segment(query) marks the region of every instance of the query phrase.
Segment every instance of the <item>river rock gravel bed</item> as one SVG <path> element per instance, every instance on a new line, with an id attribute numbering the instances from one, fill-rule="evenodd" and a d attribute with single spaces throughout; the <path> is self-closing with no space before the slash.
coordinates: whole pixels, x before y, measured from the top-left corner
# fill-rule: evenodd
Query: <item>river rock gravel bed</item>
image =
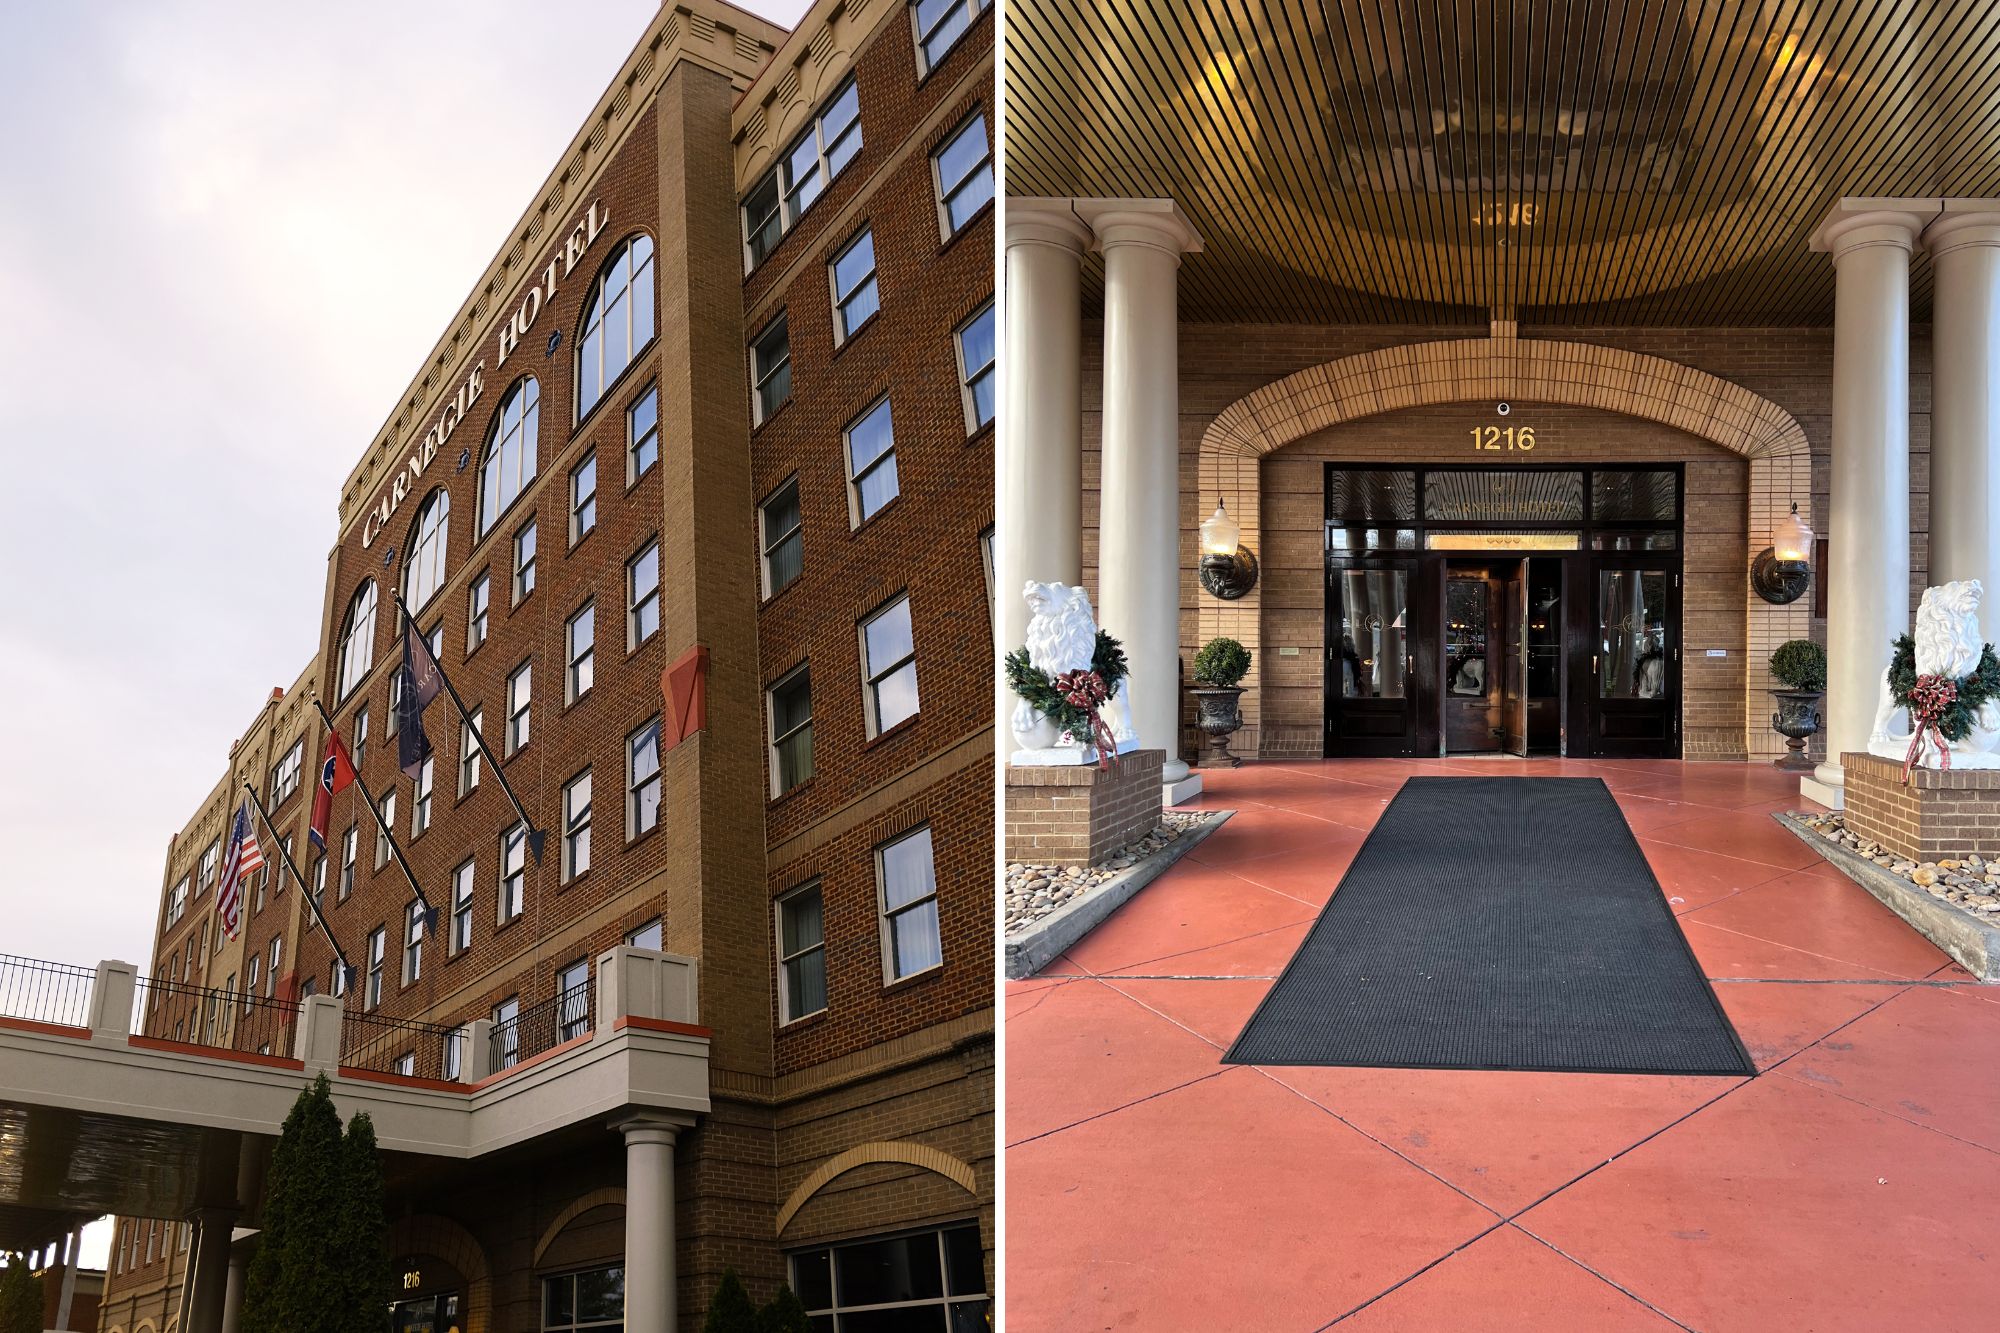
<path id="1" fill-rule="evenodd" d="M 1991 919 L 2000 919 L 2000 857 L 1986 858 L 1977 855 L 1921 862 L 1912 861 L 1847 829 L 1841 812 L 1799 815 L 1795 818 L 1827 840 L 1869 860 L 1939 899 L 1953 904 L 1970 913 Z"/>
<path id="2" fill-rule="evenodd" d="M 1010 935 L 1074 901 L 1084 897 L 1152 857 L 1172 855 L 1176 843 L 1211 820 L 1220 817 L 1219 812 L 1188 812 L 1166 811 L 1160 824 L 1147 836 L 1123 848 L 1098 865 L 1087 867 L 1009 863 L 1007 870 L 1005 930 Z"/>

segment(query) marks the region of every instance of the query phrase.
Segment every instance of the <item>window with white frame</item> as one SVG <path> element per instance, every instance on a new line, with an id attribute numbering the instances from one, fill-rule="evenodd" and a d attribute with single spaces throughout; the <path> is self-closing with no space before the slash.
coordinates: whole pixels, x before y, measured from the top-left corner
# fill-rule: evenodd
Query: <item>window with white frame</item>
<path id="1" fill-rule="evenodd" d="M 663 950 L 663 921 L 655 917 L 626 933 L 625 942 L 628 946 L 657 952 Z"/>
<path id="2" fill-rule="evenodd" d="M 396 1058 L 394 1066 L 394 1073 L 406 1077 L 415 1077 L 415 1057 L 414 1052 L 406 1052 Z"/>
<path id="3" fill-rule="evenodd" d="M 627 564 L 628 616 L 628 652 L 648 640 L 661 628 L 659 542 L 655 540 L 650 542 Z"/>
<path id="4" fill-rule="evenodd" d="M 405 675 L 399 663 L 391 672 L 389 677 L 387 717 L 385 723 L 384 739 L 392 739 L 399 735 L 401 727 L 402 700 L 405 681 Z"/>
<path id="5" fill-rule="evenodd" d="M 926 75 L 938 65 L 970 28 L 979 15 L 988 7 L 988 0 L 916 0 L 911 9 L 917 44 L 920 76 Z"/>
<path id="6" fill-rule="evenodd" d="M 877 313 L 880 307 L 872 228 L 864 228 L 829 264 L 829 278 L 832 290 L 835 346 L 844 343 Z"/>
<path id="7" fill-rule="evenodd" d="M 627 741 L 627 839 L 634 838 L 658 825 L 662 785 L 659 754 L 660 719 L 655 718 L 630 736 Z"/>
<path id="8" fill-rule="evenodd" d="M 491 1014 L 498 1067 L 508 1068 L 519 1062 L 520 1055 L 520 1036 L 519 1029 L 520 1007 L 518 996 L 511 996 L 495 1006 Z"/>
<path id="9" fill-rule="evenodd" d="M 848 427 L 845 437 L 853 523 L 857 526 L 869 520 L 900 493 L 890 401 L 885 396 Z"/>
<path id="10" fill-rule="evenodd" d="M 356 708 L 353 718 L 351 756 L 352 764 L 357 774 L 361 771 L 367 748 L 369 737 L 369 710 L 365 702 Z"/>
<path id="11" fill-rule="evenodd" d="M 377 605 L 377 592 L 373 580 L 365 580 L 351 598 L 343 619 L 338 657 L 337 697 L 344 700 L 358 687 L 372 669 Z"/>
<path id="12" fill-rule="evenodd" d="M 498 921 L 503 924 L 520 916 L 524 909 L 525 883 L 527 852 L 527 831 L 524 825 L 517 825 L 501 835 L 498 888 Z"/>
<path id="13" fill-rule="evenodd" d="M 837 90 L 814 119 L 745 197 L 741 210 L 747 268 L 753 268 L 764 259 L 825 189 L 857 156 L 863 144 L 856 84 L 851 78 Z"/>
<path id="14" fill-rule="evenodd" d="M 189 898 L 189 879 L 184 876 L 170 891 L 167 899 L 165 924 L 169 929 L 185 916 Z"/>
<path id="15" fill-rule="evenodd" d="M 485 536 L 536 475 L 539 410 L 539 385 L 534 377 L 528 376 L 515 383 L 507 392 L 496 415 L 484 451 L 480 474 L 479 535 Z"/>
<path id="16" fill-rule="evenodd" d="M 379 808 L 381 816 L 374 856 L 374 869 L 381 870 L 388 862 L 392 854 L 390 834 L 396 823 L 397 792 L 392 789 L 382 796 Z"/>
<path id="17" fill-rule="evenodd" d="M 627 430 L 628 484 L 645 475 L 657 463 L 659 454 L 659 396 L 656 384 L 647 387 L 627 408 Z"/>
<path id="18" fill-rule="evenodd" d="M 336 998 L 344 998 L 347 992 L 347 971 L 337 957 L 330 966 L 329 994 Z"/>
<path id="19" fill-rule="evenodd" d="M 342 866 L 337 901 L 344 902 L 351 894 L 355 884 L 358 855 L 358 824 L 351 822 L 344 835 L 342 845 Z"/>
<path id="20" fill-rule="evenodd" d="M 591 774 L 587 768 L 564 786 L 562 796 L 563 827 L 562 832 L 561 877 L 565 883 L 586 872 L 590 868 L 591 850 Z"/>
<path id="21" fill-rule="evenodd" d="M 878 611 L 862 624 L 861 638 L 868 734 L 873 737 L 892 728 L 920 711 L 909 596 L 905 593 Z"/>
<path id="22" fill-rule="evenodd" d="M 984 1259 L 978 1224 L 966 1222 L 906 1234 L 865 1238 L 790 1254 L 790 1283 L 805 1307 L 813 1329 L 831 1333 L 856 1333 L 879 1329 L 985 1330 L 989 1325 L 991 1301 L 986 1289 Z"/>
<path id="23" fill-rule="evenodd" d="M 759 508 L 760 536 L 764 596 L 770 597 L 791 584 L 802 573 L 802 517 L 799 498 L 798 478 L 794 476 L 781 485 Z"/>
<path id="24" fill-rule="evenodd" d="M 431 825 L 435 754 L 422 759 L 414 786 L 412 837 L 421 837 Z"/>
<path id="25" fill-rule="evenodd" d="M 536 569 L 538 538 L 537 524 L 531 520 L 516 532 L 513 541 L 513 601 L 517 605 L 533 592 L 536 585 Z"/>
<path id="26" fill-rule="evenodd" d="M 482 571 L 470 584 L 468 594 L 468 623 L 466 648 L 469 653 L 481 646 L 488 638 L 491 594 L 490 589 L 490 571 Z"/>
<path id="27" fill-rule="evenodd" d="M 274 998 L 276 991 L 276 987 L 280 974 L 283 955 L 283 936 L 279 935 L 273 938 L 269 951 L 269 961 L 266 976 L 266 998 Z"/>
<path id="28" fill-rule="evenodd" d="M 955 339 L 960 373 L 961 391 L 968 436 L 994 422 L 996 408 L 997 381 L 995 371 L 996 353 L 994 304 L 990 300 L 956 330 Z"/>
<path id="29" fill-rule="evenodd" d="M 221 842 L 217 839 L 211 842 L 202 855 L 197 867 L 194 896 L 199 897 L 206 889 L 213 888 L 219 880 L 220 868 Z"/>
<path id="30" fill-rule="evenodd" d="M 422 973 L 422 948 L 424 932 L 423 908 L 420 902 L 414 900 L 406 906 L 405 921 L 405 944 L 402 960 L 402 985 L 409 986 L 420 980 Z"/>
<path id="31" fill-rule="evenodd" d="M 772 685 L 768 691 L 770 727 L 771 777 L 773 797 L 781 796 L 813 776 L 812 704 L 809 665 L 803 664 Z"/>
<path id="32" fill-rule="evenodd" d="M 876 857 L 882 916 L 882 934 L 886 980 L 897 980 L 941 965 L 941 943 L 931 829 L 927 824 L 878 847 Z"/>
<path id="33" fill-rule="evenodd" d="M 321 852 L 314 857 L 312 884 L 312 895 L 316 903 L 322 901 L 326 884 L 327 870 L 329 858 L 326 853 Z"/>
<path id="34" fill-rule="evenodd" d="M 455 1029 L 444 1036 L 442 1046 L 442 1075 L 447 1082 L 459 1082 L 463 1080 L 466 1033 L 463 1029 Z"/>
<path id="35" fill-rule="evenodd" d="M 472 946 L 473 910 L 476 864 L 474 860 L 467 860 L 454 869 L 452 881 L 453 887 L 449 949 L 453 955 L 462 952 Z"/>
<path id="36" fill-rule="evenodd" d="M 594 602 L 587 602 L 565 622 L 566 657 L 565 704 L 573 704 L 590 691 L 594 684 Z"/>
<path id="37" fill-rule="evenodd" d="M 241 998 L 241 1005 L 244 1013 L 248 1014 L 253 1006 L 253 1001 L 259 986 L 261 958 L 254 955 L 249 959 L 245 977 L 245 983 Z"/>
<path id="38" fill-rule="evenodd" d="M 508 677 L 507 694 L 506 754 L 510 756 L 527 744 L 531 735 L 532 663 L 523 663 Z"/>
<path id="39" fill-rule="evenodd" d="M 779 990 L 781 1022 L 789 1022 L 827 1009 L 822 890 L 817 882 L 792 891 L 777 901 L 777 939 L 779 962 Z"/>
<path id="40" fill-rule="evenodd" d="M 782 311 L 756 336 L 751 349 L 751 368 L 753 388 L 753 424 L 762 425 L 791 397 L 791 371 L 787 313 Z"/>
<path id="41" fill-rule="evenodd" d="M 383 997 L 384 971 L 386 952 L 386 932 L 384 927 L 376 927 L 367 937 L 367 963 L 365 975 L 364 1008 L 372 1011 L 379 1006 Z"/>
<path id="42" fill-rule="evenodd" d="M 461 726 L 458 793 L 461 798 L 477 788 L 481 777 L 482 753 L 477 739 L 483 732 L 483 706 L 472 710 Z"/>
<path id="43" fill-rule="evenodd" d="M 654 337 L 654 244 L 651 237 L 640 233 L 623 241 L 603 266 L 586 306 L 577 347 L 578 397 L 576 419 L 580 421 Z"/>
<path id="44" fill-rule="evenodd" d="M 543 1278 L 543 1320 L 540 1326 L 542 1333 L 610 1333 L 625 1328 L 625 1283 L 623 1267 L 613 1266 Z"/>
<path id="45" fill-rule="evenodd" d="M 301 786 L 303 766 L 303 738 L 299 738 L 285 753 L 274 769 L 271 786 L 271 799 L 274 806 L 288 799 Z"/>
<path id="46" fill-rule="evenodd" d="M 590 976 L 588 958 L 582 958 L 559 970 L 556 977 L 558 1041 L 570 1041 L 590 1031 L 589 986 Z"/>
<path id="47" fill-rule="evenodd" d="M 443 488 L 437 488 L 426 497 L 413 520 L 407 544 L 404 569 L 404 600 L 413 615 L 420 615 L 445 582 L 448 543 L 449 495 Z"/>
<path id="48" fill-rule="evenodd" d="M 994 197 L 994 181 L 986 119 L 982 110 L 966 122 L 932 155 L 942 235 L 947 238 L 956 234 L 976 216 Z"/>
<path id="49" fill-rule="evenodd" d="M 997 591 L 995 549 L 995 527 L 991 524 L 980 532 L 979 541 L 989 614 L 989 624 L 997 628 Z"/>
<path id="50" fill-rule="evenodd" d="M 596 510 L 597 488 L 595 452 L 593 452 L 572 469 L 570 476 L 569 542 L 573 546 L 596 526 Z"/>

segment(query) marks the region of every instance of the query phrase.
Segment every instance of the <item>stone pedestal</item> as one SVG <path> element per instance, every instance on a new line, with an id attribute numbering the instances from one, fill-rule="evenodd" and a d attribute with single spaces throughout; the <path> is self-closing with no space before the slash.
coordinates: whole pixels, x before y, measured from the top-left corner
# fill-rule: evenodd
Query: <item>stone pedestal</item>
<path id="1" fill-rule="evenodd" d="M 1976 853 L 1987 858 L 2000 853 L 2000 770 L 1916 768 L 1907 786 L 1902 784 L 1900 762 L 1868 753 L 1848 753 L 1840 756 L 1845 775 L 1845 823 L 1856 836 L 1877 842 L 1902 857 L 1920 863 Z"/>
<path id="2" fill-rule="evenodd" d="M 1049 865 L 1093 865 L 1154 829 L 1162 820 L 1162 750 L 1137 750 L 1114 759 L 1108 769 L 1094 765 L 1047 767 L 1008 766 L 1005 810 L 1005 852 L 1007 861 Z"/>

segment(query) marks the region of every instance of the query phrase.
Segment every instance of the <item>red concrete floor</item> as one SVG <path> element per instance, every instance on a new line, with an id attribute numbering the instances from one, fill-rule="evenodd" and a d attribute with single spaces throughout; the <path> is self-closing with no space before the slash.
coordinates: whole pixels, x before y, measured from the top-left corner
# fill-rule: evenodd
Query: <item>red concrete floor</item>
<path id="1" fill-rule="evenodd" d="M 1013 1333 L 1102 1330 L 1637 1331 L 1995 1330 L 2000 1320 L 2000 988 L 1978 988 L 1937 950 L 1767 817 L 1800 806 L 1794 780 L 1763 766 L 1676 762 L 1478 761 L 1269 762 L 1208 774 L 1202 805 L 1238 811 L 1226 825 L 1038 977 L 1008 985 L 1006 1029 L 1006 1326 Z M 1219 1059 L 1293 952 L 1397 785 L 1410 775 L 1599 775 L 1616 794 L 1696 952 L 1761 1072 L 1753 1079 L 1226 1066 Z"/>

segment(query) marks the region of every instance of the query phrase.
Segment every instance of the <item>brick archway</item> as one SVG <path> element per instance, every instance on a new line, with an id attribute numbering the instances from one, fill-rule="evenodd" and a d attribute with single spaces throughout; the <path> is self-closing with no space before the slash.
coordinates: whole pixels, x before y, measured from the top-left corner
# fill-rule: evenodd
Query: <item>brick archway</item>
<path id="1" fill-rule="evenodd" d="M 860 1166 L 877 1163 L 899 1163 L 918 1167 L 944 1177 L 970 1194 L 976 1194 L 976 1178 L 972 1168 L 957 1157 L 928 1145 L 905 1141 L 884 1141 L 860 1145 L 840 1153 L 823 1163 L 795 1188 L 780 1209 L 776 1221 L 776 1232 L 781 1236 L 799 1210 L 824 1186 L 843 1173 Z"/>
<path id="2" fill-rule="evenodd" d="M 392 1254 L 429 1254 L 451 1265 L 466 1281 L 464 1333 L 490 1333 L 492 1328 L 493 1296 L 490 1268 L 483 1248 L 470 1231 L 456 1221 L 440 1215 L 422 1214 L 396 1220 L 390 1227 L 389 1242 Z"/>
<path id="3" fill-rule="evenodd" d="M 1568 341 L 1487 337 L 1400 345 L 1359 354 L 1296 372 L 1259 388 L 1228 406 L 1207 425 L 1200 442 L 1197 509 L 1204 517 L 1218 496 L 1242 525 L 1244 545 L 1259 551 L 1260 464 L 1264 455 L 1338 424 L 1401 409 L 1473 401 L 1504 400 L 1601 409 L 1666 424 L 1737 453 L 1749 461 L 1748 520 L 1743 558 L 1747 623 L 1746 751 L 1753 759 L 1781 754 L 1782 740 L 1761 724 L 1768 682 L 1762 664 L 1780 643 L 1809 634 L 1810 605 L 1771 606 L 1748 591 L 1748 566 L 1791 500 L 1810 502 L 1810 442 L 1796 419 L 1782 407 L 1736 384 L 1677 362 L 1623 349 Z M 1262 660 L 1262 585 L 1240 601 L 1225 602 L 1198 591 L 1194 644 L 1222 634 L 1238 639 L 1254 653 L 1243 704 L 1245 726 L 1261 737 L 1258 691 Z"/>

